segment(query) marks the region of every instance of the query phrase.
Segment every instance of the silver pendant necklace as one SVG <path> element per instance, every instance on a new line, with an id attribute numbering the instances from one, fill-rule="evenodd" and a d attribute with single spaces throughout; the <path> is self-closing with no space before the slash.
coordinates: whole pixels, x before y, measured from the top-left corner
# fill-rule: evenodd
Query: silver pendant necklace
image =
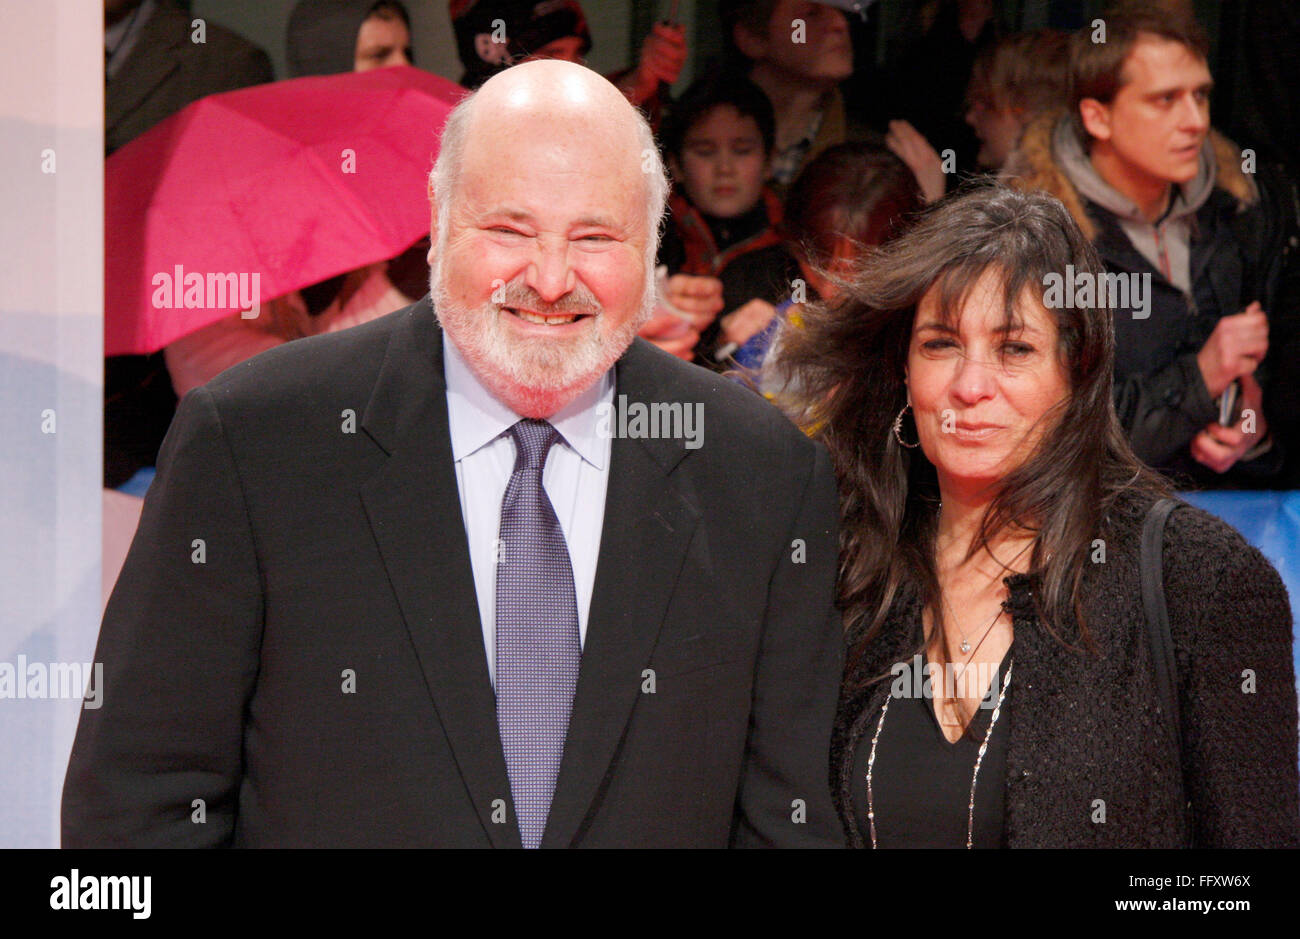
<path id="1" fill-rule="evenodd" d="M 1005 612 L 1000 603 L 998 608 L 989 624 L 986 628 L 980 640 L 981 645 L 1001 615 Z M 962 654 L 967 655 L 971 653 L 972 648 L 969 640 L 963 632 L 959 648 Z M 960 633 L 960 627 L 958 629 Z"/>
<path id="2" fill-rule="evenodd" d="M 950 617 L 952 622 L 962 637 L 958 647 L 963 655 L 969 655 L 972 650 L 970 640 L 957 623 L 951 607 L 941 593 L 940 598 Z M 1001 603 L 999 603 L 993 618 L 986 628 L 980 640 L 974 649 L 978 649 L 1004 611 Z M 1011 560 L 1008 564 L 1003 566 L 1009 569 L 1010 563 L 1014 563 L 1027 550 L 1035 543 L 1031 541 L 1023 547 Z M 942 501 L 938 506 L 942 509 Z"/>
<path id="3" fill-rule="evenodd" d="M 1014 663 L 1011 661 L 1004 676 L 997 703 L 994 708 L 989 726 L 979 749 L 973 772 L 968 803 L 968 827 L 966 849 L 973 849 L 973 817 L 975 794 L 979 771 L 1008 689 Z M 868 804 L 868 817 L 872 848 L 877 849 L 877 835 L 874 817 L 873 773 L 878 741 L 892 695 L 887 694 L 871 743 L 866 776 Z"/>

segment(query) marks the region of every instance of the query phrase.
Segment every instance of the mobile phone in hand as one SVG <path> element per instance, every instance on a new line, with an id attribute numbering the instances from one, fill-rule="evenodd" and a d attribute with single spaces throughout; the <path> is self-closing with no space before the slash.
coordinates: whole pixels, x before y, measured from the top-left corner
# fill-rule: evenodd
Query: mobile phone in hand
<path id="1" fill-rule="evenodd" d="M 1240 395 L 1240 381 L 1233 380 L 1218 399 L 1219 411 L 1218 423 L 1226 428 L 1236 425 L 1240 415 L 1239 401 Z"/>

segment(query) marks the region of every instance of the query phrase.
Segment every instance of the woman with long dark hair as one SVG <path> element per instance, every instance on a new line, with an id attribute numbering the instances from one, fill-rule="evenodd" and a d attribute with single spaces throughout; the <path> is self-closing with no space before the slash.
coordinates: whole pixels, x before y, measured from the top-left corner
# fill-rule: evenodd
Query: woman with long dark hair
<path id="1" fill-rule="evenodd" d="M 830 448 L 841 483 L 841 600 L 849 652 L 834 742 L 832 783 L 849 841 L 854 846 L 1297 846 L 1300 842 L 1297 772 L 1297 712 L 1290 615 L 1285 588 L 1271 565 L 1230 526 L 1183 502 L 1145 527 L 1163 538 L 1163 552 L 1142 554 L 1142 535 L 1152 508 L 1170 495 L 1165 484 L 1132 455 L 1112 406 L 1113 328 L 1109 309 L 1068 302 L 1103 284 L 1099 260 L 1061 204 L 1049 196 L 986 185 L 931 206 L 905 234 L 868 254 L 832 303 L 810 309 L 801 328 L 785 331 L 779 363 L 791 413 Z"/>

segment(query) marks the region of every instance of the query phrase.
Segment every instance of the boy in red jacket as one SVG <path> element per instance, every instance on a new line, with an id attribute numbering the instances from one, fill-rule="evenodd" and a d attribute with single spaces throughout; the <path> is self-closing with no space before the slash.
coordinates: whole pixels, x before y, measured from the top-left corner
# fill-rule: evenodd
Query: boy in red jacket
<path id="1" fill-rule="evenodd" d="M 670 273 L 719 278 L 726 313 L 703 329 L 695 350 L 697 363 L 716 368 L 730 367 L 729 353 L 765 327 L 775 314 L 775 305 L 788 297 L 799 269 L 779 234 L 782 204 L 766 183 L 774 139 L 774 119 L 771 105 L 763 92 L 745 78 L 709 76 L 694 83 L 675 105 L 664 124 L 662 138 L 667 162 L 677 187 L 670 201 L 671 221 L 663 239 L 659 260 Z"/>

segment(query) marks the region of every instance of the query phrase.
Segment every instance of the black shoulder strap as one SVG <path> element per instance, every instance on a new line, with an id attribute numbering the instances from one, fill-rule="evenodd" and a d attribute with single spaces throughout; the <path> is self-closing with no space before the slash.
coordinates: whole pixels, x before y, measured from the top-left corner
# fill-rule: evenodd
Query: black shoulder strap
<path id="1" fill-rule="evenodd" d="M 1177 504 L 1174 499 L 1161 499 L 1154 504 L 1148 513 L 1143 528 L 1141 548 L 1141 573 L 1143 602 L 1158 692 L 1171 718 L 1175 738 L 1181 754 L 1181 737 L 1172 640 L 1163 585 L 1163 535 L 1167 518 Z"/>
<path id="2" fill-rule="evenodd" d="M 1177 689 L 1176 664 L 1163 584 L 1163 545 L 1164 531 L 1168 517 L 1178 504 L 1177 500 L 1165 497 L 1153 504 L 1145 519 L 1141 543 L 1141 582 L 1145 617 L 1158 693 L 1166 711 L 1181 775 L 1183 747 L 1181 729 L 1181 718 Z M 1184 781 L 1182 799 L 1188 797 Z M 1192 832 L 1189 819 L 1188 836 Z"/>

